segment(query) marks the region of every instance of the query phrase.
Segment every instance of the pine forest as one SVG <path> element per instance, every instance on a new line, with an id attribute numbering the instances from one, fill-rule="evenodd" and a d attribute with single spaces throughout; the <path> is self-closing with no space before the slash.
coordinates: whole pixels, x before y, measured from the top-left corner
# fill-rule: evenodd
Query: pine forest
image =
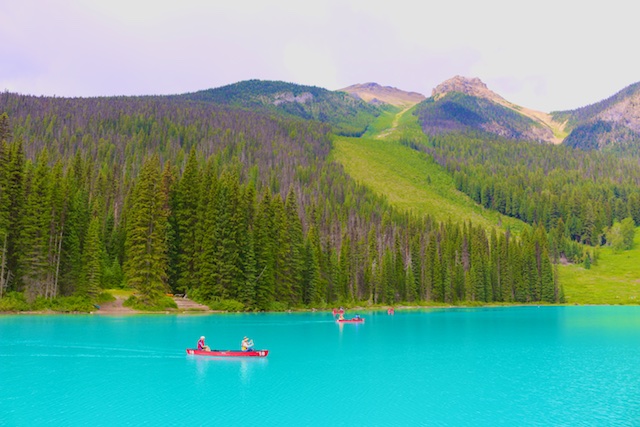
<path id="1" fill-rule="evenodd" d="M 558 261 L 578 263 L 597 258 L 596 246 L 606 244 L 613 224 L 640 224 L 640 168 L 637 162 L 603 153 L 461 133 L 404 139 L 404 144 L 428 154 L 453 177 L 457 188 L 483 206 L 531 225 L 517 233 L 502 227 L 487 229 L 462 218 L 443 222 L 395 209 L 383 198 L 350 178 L 330 155 L 335 134 L 330 124 L 258 108 L 253 109 L 179 97 L 55 98 L 4 93 L 0 94 L 0 309 L 22 310 L 63 306 L 74 311 L 90 311 L 108 289 L 133 288 L 130 306 L 156 310 L 173 306 L 168 294 L 184 294 L 215 309 L 235 311 L 271 311 L 351 305 L 529 303 L 562 303 L 565 295 L 556 270 Z"/>

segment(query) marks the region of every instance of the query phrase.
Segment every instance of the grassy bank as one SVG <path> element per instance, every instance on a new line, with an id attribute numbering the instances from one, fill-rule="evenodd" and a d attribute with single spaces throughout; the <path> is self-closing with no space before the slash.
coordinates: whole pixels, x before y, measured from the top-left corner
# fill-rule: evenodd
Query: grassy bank
<path id="1" fill-rule="evenodd" d="M 589 269 L 585 269 L 583 265 L 560 265 L 558 269 L 559 273 L 559 279 L 564 286 L 565 296 L 567 303 L 584 304 L 640 304 L 640 228 L 637 227 L 633 249 L 615 254 L 609 247 L 601 248 L 598 262 Z"/>

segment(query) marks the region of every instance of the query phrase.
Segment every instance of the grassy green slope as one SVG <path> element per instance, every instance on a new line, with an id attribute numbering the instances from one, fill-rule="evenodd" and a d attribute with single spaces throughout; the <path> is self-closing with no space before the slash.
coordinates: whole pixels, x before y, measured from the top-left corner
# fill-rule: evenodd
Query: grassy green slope
<path id="1" fill-rule="evenodd" d="M 640 227 L 636 231 L 634 249 L 618 253 L 614 253 L 609 247 L 600 249 L 600 256 L 596 265 L 592 265 L 588 270 L 581 265 L 559 265 L 559 279 L 564 287 L 566 302 L 572 304 L 640 304 L 640 248 Z"/>
<path id="2" fill-rule="evenodd" d="M 426 155 L 401 144 L 401 140 L 417 142 L 423 140 L 424 135 L 411 111 L 396 110 L 383 113 L 368 129 L 363 138 L 336 137 L 333 154 L 335 159 L 340 162 L 352 177 L 385 197 L 398 208 L 418 214 L 428 214 L 439 220 L 470 220 L 487 228 L 498 225 L 508 226 L 516 232 L 527 226 L 522 222 L 482 208 L 464 194 L 456 190 L 451 176 Z M 609 248 L 601 248 L 598 263 L 587 270 L 581 265 L 562 265 L 558 267 L 559 279 L 563 286 L 567 303 L 572 304 L 640 304 L 640 227 L 636 230 L 635 249 L 616 254 Z"/>
<path id="3" fill-rule="evenodd" d="M 475 203 L 467 196 L 456 189 L 452 177 L 428 156 L 399 143 L 399 139 L 415 131 L 414 126 L 419 130 L 416 117 L 408 113 L 398 112 L 402 115 L 398 117 L 390 113 L 383 114 L 369 129 L 363 138 L 337 137 L 334 146 L 333 156 L 353 178 L 369 187 L 374 191 L 384 196 L 396 207 L 420 215 L 430 215 L 437 220 L 470 221 L 488 228 L 495 226 L 510 226 L 515 233 L 526 226 L 522 222 L 483 208 Z M 398 127 L 390 127 L 392 123 Z"/>

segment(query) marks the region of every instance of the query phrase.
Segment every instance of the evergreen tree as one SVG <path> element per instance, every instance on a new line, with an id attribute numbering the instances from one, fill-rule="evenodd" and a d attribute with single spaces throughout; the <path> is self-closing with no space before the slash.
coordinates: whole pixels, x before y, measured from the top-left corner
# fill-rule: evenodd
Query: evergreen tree
<path id="1" fill-rule="evenodd" d="M 89 208 L 89 197 L 85 190 L 80 188 L 75 187 L 72 176 L 68 176 L 69 196 L 67 215 L 65 225 L 63 245 L 63 258 L 62 262 L 64 266 L 62 274 L 61 291 L 66 294 L 70 294 L 76 292 L 86 294 L 85 290 L 82 290 L 83 260 L 83 250 L 85 238 L 86 237 L 91 216 Z"/>
<path id="2" fill-rule="evenodd" d="M 214 283 L 212 278 L 215 273 L 215 263 L 217 246 L 216 235 L 214 231 L 216 225 L 215 208 L 216 195 L 219 184 L 214 162 L 210 160 L 206 171 L 204 174 L 199 200 L 200 200 L 197 215 L 195 242 L 196 251 L 193 269 L 195 270 L 197 281 L 190 282 L 195 288 L 197 298 L 206 302 L 212 300 L 215 296 L 220 294 L 219 290 L 214 289 Z M 180 240 L 184 240 L 184 235 Z M 184 269 L 181 274 L 185 274 Z"/>
<path id="3" fill-rule="evenodd" d="M 9 148 L 3 137 L 0 141 L 0 299 L 4 295 L 4 291 L 8 286 L 8 267 L 7 269 L 8 253 L 9 225 L 10 224 L 9 211 L 10 204 L 8 191 L 9 183 L 8 174 Z M 0 115 L 0 120 L 3 118 Z"/>
<path id="4" fill-rule="evenodd" d="M 290 294 L 289 303 L 295 306 L 300 304 L 302 296 L 301 287 L 304 262 L 304 237 L 302 229 L 302 225 L 298 211 L 298 203 L 295 193 L 292 188 L 288 193 L 285 205 L 285 222 L 286 226 L 285 235 L 287 242 L 287 250 L 285 254 L 285 261 L 283 267 L 283 280 L 287 283 L 286 287 L 290 289 Z"/>
<path id="5" fill-rule="evenodd" d="M 342 239 L 339 258 L 337 283 L 338 287 L 338 302 L 350 302 L 353 298 L 351 291 L 352 278 L 350 265 L 351 257 L 351 240 L 348 234 L 344 232 Z"/>
<path id="6" fill-rule="evenodd" d="M 555 283 L 552 265 L 546 248 L 544 248 L 542 252 L 541 259 L 540 275 L 541 281 L 541 301 L 547 302 L 551 303 L 556 302 L 555 287 Z"/>
<path id="7" fill-rule="evenodd" d="M 270 191 L 266 188 L 256 213 L 255 230 L 254 237 L 257 276 L 255 289 L 256 307 L 261 310 L 269 310 L 274 299 L 275 289 L 275 248 L 276 242 L 273 235 L 274 225 L 274 216 Z"/>
<path id="8" fill-rule="evenodd" d="M 0 115 L 0 143 L 4 142 L 8 142 L 11 140 L 12 134 L 9 122 L 9 118 L 6 112 Z"/>
<path id="9" fill-rule="evenodd" d="M 414 302 L 416 299 L 417 291 L 416 278 L 414 274 L 414 271 L 412 263 L 411 258 L 410 258 L 406 267 L 405 272 L 406 275 L 404 279 L 406 290 L 406 294 L 405 301 L 410 302 Z"/>
<path id="10" fill-rule="evenodd" d="M 314 265 L 309 267 L 315 269 L 317 275 L 315 279 L 315 292 L 309 291 L 312 303 L 321 304 L 326 303 L 327 289 L 326 272 L 326 267 L 323 273 L 323 265 L 327 265 L 324 261 L 324 253 L 323 255 L 319 234 L 315 223 L 310 226 L 307 239 L 312 253 L 308 257 L 312 257 Z"/>
<path id="11" fill-rule="evenodd" d="M 393 304 L 396 302 L 395 297 L 395 286 L 394 282 L 395 278 L 395 265 L 393 253 L 390 248 L 386 248 L 384 252 L 383 258 L 381 276 L 382 274 L 380 294 L 380 303 Z"/>
<path id="12" fill-rule="evenodd" d="M 438 249 L 435 233 L 431 237 L 428 245 L 427 254 L 427 260 L 426 264 L 430 267 L 430 271 L 428 273 L 429 284 L 428 285 L 430 300 L 440 302 L 444 302 L 444 288 L 442 270 L 442 265 Z"/>
<path id="13" fill-rule="evenodd" d="M 247 309 L 256 309 L 255 293 L 256 271 L 256 261 L 254 245 L 255 190 L 251 183 L 245 189 L 242 196 L 242 201 L 239 207 L 240 224 L 239 245 L 241 268 L 243 275 L 240 280 L 237 296 L 238 301 L 242 302 Z"/>
<path id="14" fill-rule="evenodd" d="M 6 285 L 8 290 L 20 290 L 21 286 L 24 269 L 21 268 L 20 264 L 24 254 L 25 245 L 22 244 L 23 224 L 25 220 L 24 216 L 26 199 L 26 162 L 22 139 L 21 138 L 9 145 L 6 178 L 7 185 L 6 188 L 7 198 L 9 204 L 7 208 L 8 212 L 8 232 L 6 250 L 7 255 L 6 260 Z"/>
<path id="15" fill-rule="evenodd" d="M 133 191 L 133 196 L 131 210 L 127 225 L 125 275 L 128 286 L 137 290 L 139 302 L 146 305 L 154 305 L 168 289 L 167 280 L 167 243 L 166 239 L 167 213 L 165 208 L 167 204 L 166 195 L 162 190 L 159 159 L 156 155 L 145 161 Z"/>
<path id="16" fill-rule="evenodd" d="M 314 231 L 313 225 L 309 231 L 309 235 L 306 240 L 303 253 L 304 257 L 304 262 L 302 278 L 302 303 L 308 306 L 316 306 L 321 301 L 318 294 L 320 269 L 312 243 L 313 239 L 311 235 Z"/>
<path id="17" fill-rule="evenodd" d="M 20 262 L 23 274 L 22 278 L 28 298 L 33 299 L 39 296 L 45 296 L 49 287 L 49 281 L 52 267 L 49 263 L 49 228 L 51 220 L 50 179 L 48 165 L 48 153 L 46 149 L 39 155 L 36 166 L 30 169 L 27 178 L 25 213 L 23 220 L 20 238 L 21 250 L 21 258 Z"/>
<path id="18" fill-rule="evenodd" d="M 190 289 L 194 289 L 198 287 L 197 261 L 199 248 L 198 231 L 201 191 L 200 184 L 201 178 L 197 163 L 196 151 L 191 149 L 184 171 L 178 184 L 178 190 L 175 196 L 175 212 L 173 216 L 175 218 L 176 262 L 175 269 L 177 290 L 184 293 Z"/>
<path id="19" fill-rule="evenodd" d="M 82 284 L 79 289 L 79 293 L 94 298 L 100 293 L 100 287 L 102 279 L 103 269 L 102 261 L 103 257 L 102 254 L 103 248 L 100 236 L 100 221 L 96 215 L 91 220 L 88 230 L 83 252 L 83 265 Z"/>
<path id="20" fill-rule="evenodd" d="M 369 245 L 368 250 L 368 256 L 367 265 L 365 271 L 365 277 L 366 295 L 369 301 L 377 301 L 377 296 L 376 291 L 379 287 L 378 276 L 379 278 L 380 262 L 377 241 L 376 229 L 375 226 L 371 226 L 368 235 L 368 241 Z"/>
<path id="21" fill-rule="evenodd" d="M 171 162 L 166 162 L 164 168 L 162 175 L 162 190 L 164 194 L 165 205 L 164 208 L 167 219 L 166 233 L 167 247 L 167 282 L 169 287 L 173 292 L 180 291 L 177 284 L 179 276 L 178 270 L 179 244 L 177 219 L 175 215 L 175 208 L 177 204 L 177 181 L 175 169 L 171 166 Z"/>
<path id="22" fill-rule="evenodd" d="M 239 221 L 240 193 L 239 184 L 236 176 L 232 173 L 225 173 L 221 178 L 210 209 L 213 225 L 214 249 L 212 256 L 214 268 L 209 279 L 213 284 L 216 297 L 226 298 L 235 298 L 237 285 L 243 281 L 242 265 L 240 257 L 239 239 L 240 227 Z"/>

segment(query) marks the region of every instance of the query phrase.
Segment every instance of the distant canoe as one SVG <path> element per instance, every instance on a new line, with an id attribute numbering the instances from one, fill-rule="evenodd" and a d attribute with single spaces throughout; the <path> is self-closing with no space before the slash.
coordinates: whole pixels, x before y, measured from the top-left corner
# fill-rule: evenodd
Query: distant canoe
<path id="1" fill-rule="evenodd" d="M 241 351 L 242 350 L 213 350 L 209 351 L 193 349 L 185 349 L 188 355 L 208 356 L 221 357 L 265 357 L 269 354 L 269 350 Z"/>
<path id="2" fill-rule="evenodd" d="M 340 323 L 364 323 L 364 318 L 353 318 L 349 319 L 337 319 L 337 322 Z"/>

